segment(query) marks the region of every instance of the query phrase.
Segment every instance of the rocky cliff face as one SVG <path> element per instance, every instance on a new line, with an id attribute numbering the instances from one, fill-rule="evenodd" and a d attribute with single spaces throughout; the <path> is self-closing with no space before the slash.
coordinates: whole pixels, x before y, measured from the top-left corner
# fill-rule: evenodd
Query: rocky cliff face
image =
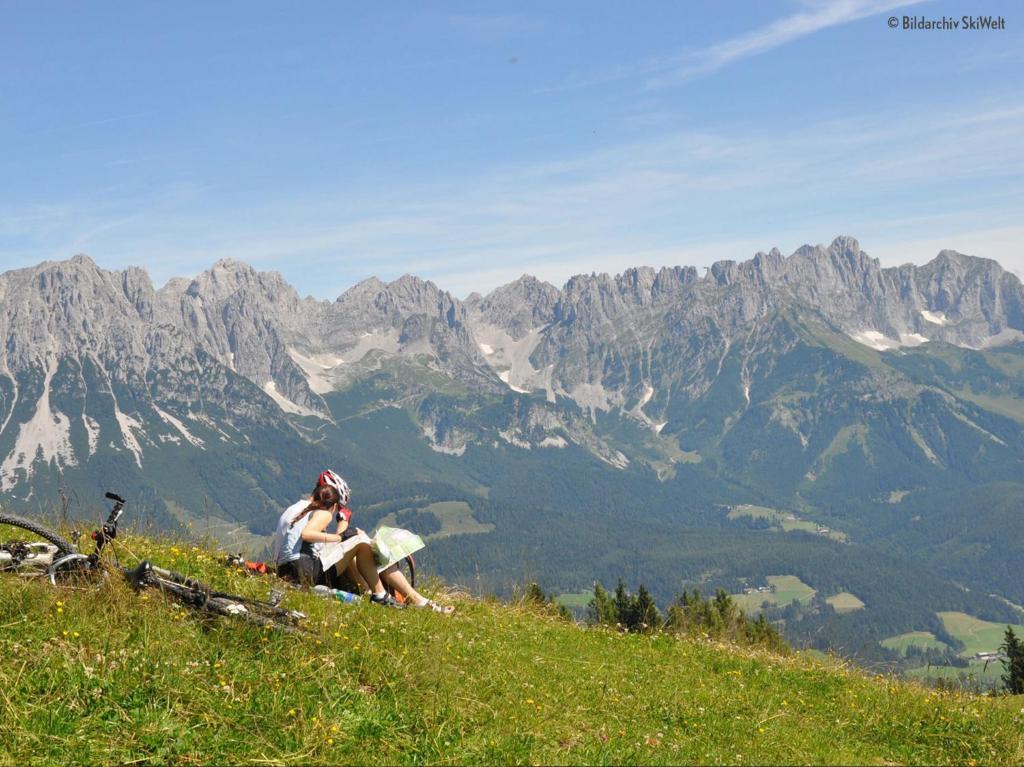
<path id="1" fill-rule="evenodd" d="M 352 287 L 334 302 L 300 298 L 279 274 L 257 272 L 245 263 L 223 260 L 192 280 L 174 279 L 157 292 L 143 270 L 104 271 L 85 256 L 0 274 L 0 480 L 7 491 L 29 482 L 39 467 L 62 470 L 114 451 L 141 467 L 148 452 L 164 446 L 203 451 L 213 442 L 244 443 L 254 428 L 303 436 L 309 424 L 334 422 L 326 397 L 398 361 L 424 373 L 409 384 L 418 404 L 413 414 L 431 445 L 441 452 L 461 453 L 469 443 L 497 438 L 517 446 L 558 447 L 571 441 L 613 465 L 627 465 L 630 459 L 594 431 L 599 413 L 624 419 L 655 435 L 666 436 L 690 423 L 686 408 L 712 391 L 729 390 L 742 407 L 751 403 L 752 387 L 799 338 L 779 318 L 802 313 L 827 332 L 871 353 L 921 347 L 938 342 L 972 348 L 987 348 L 1020 340 L 1024 329 L 1024 291 L 1019 280 L 991 261 L 943 250 L 930 264 L 883 269 L 850 238 L 838 238 L 828 246 L 804 246 L 786 258 L 775 249 L 744 262 L 719 261 L 702 276 L 694 268 L 635 268 L 613 277 L 604 274 L 572 277 L 561 290 L 527 275 L 488 294 L 460 301 L 431 283 L 408 275 L 388 284 L 372 278 Z M 467 397 L 513 397 L 511 409 L 488 426 L 475 423 L 472 416 L 424 398 L 429 381 L 447 380 Z M 778 408 L 777 419 L 800 420 Z"/>

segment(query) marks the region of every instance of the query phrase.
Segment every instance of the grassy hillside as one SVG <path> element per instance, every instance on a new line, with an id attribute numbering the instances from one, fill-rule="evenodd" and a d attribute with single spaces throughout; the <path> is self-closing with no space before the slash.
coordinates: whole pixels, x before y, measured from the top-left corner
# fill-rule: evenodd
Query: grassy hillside
<path id="1" fill-rule="evenodd" d="M 58 589 L 4 575 L 0 579 L 0 764 L 65 763 L 474 763 L 1018 763 L 1024 760 L 1024 710 L 1020 699 L 971 697 L 867 676 L 832 661 L 797 655 L 783 657 L 693 639 L 621 634 L 577 627 L 539 609 L 455 597 L 459 611 L 451 618 L 412 610 L 388 611 L 366 604 L 344 606 L 295 592 L 284 603 L 307 612 L 315 637 L 299 638 L 220 620 L 207 623 L 152 594 L 134 595 L 116 576 L 97 586 Z M 276 583 L 225 569 L 214 552 L 182 544 L 130 538 L 118 547 L 126 561 L 143 555 L 224 588 L 263 596 Z"/>

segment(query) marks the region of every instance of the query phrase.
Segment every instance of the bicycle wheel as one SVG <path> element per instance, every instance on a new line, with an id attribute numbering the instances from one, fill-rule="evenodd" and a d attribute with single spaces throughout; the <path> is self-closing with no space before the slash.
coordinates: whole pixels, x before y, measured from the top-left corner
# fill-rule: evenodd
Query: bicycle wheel
<path id="1" fill-rule="evenodd" d="M 32 575 L 43 576 L 54 561 L 68 556 L 76 552 L 75 548 L 61 536 L 33 520 L 10 515 L 0 515 L 0 570 L 16 571 L 21 575 Z"/>
<path id="2" fill-rule="evenodd" d="M 64 538 L 48 529 L 35 521 L 15 516 L 0 514 L 0 544 L 12 532 L 4 528 L 16 528 L 23 531 L 22 535 L 29 534 L 25 537 L 21 538 L 21 542 L 31 543 L 41 538 L 57 547 L 57 556 L 62 556 L 76 552 L 76 548 Z"/>

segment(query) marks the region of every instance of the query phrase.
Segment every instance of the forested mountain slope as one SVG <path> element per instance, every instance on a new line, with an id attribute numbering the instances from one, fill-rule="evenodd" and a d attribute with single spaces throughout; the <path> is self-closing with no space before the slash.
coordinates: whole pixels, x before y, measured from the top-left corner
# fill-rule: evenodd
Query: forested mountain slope
<path id="1" fill-rule="evenodd" d="M 848 237 L 828 245 L 716 263 L 702 276 L 694 268 L 632 269 L 621 275 L 577 275 L 560 289 L 530 277 L 463 301 L 416 277 L 361 282 L 332 302 L 299 297 L 282 278 L 230 260 L 156 290 L 143 270 L 105 271 L 84 256 L 6 273 L 0 277 L 0 478 L 6 507 L 45 514 L 67 499 L 71 516 L 94 515 L 87 500 L 110 488 L 134 498 L 142 524 L 200 529 L 258 554 L 282 506 L 304 493 L 319 467 L 333 466 L 352 482 L 361 525 L 396 519 L 433 537 L 428 563 L 451 579 L 500 592 L 527 576 L 559 592 L 586 590 L 594 580 L 644 582 L 662 602 L 689 586 L 757 589 L 771 576 L 796 576 L 822 599 L 852 593 L 864 607 L 842 614 L 812 603 L 786 621 L 788 636 L 857 653 L 879 652 L 878 639 L 908 631 L 939 631 L 937 612 L 955 610 L 998 622 L 1015 620 L 1024 595 L 1019 569 L 1024 491 L 1024 288 L 995 262 L 943 250 L 930 264 L 884 269 Z"/>

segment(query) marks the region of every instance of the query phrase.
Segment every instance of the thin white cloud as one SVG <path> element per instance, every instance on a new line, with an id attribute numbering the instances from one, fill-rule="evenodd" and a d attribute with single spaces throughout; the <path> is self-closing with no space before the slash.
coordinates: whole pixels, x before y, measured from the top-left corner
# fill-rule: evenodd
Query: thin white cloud
<path id="1" fill-rule="evenodd" d="M 193 188 L 186 194 L 161 194 L 146 202 L 126 196 L 91 207 L 66 204 L 41 208 L 0 208 L 0 244 L 22 264 L 56 256 L 54 250 L 74 242 L 105 266 L 145 265 L 152 270 L 156 284 L 173 275 L 192 275 L 225 256 L 283 272 L 301 292 L 330 298 L 372 273 L 386 280 L 411 271 L 459 294 L 488 290 L 526 270 L 559 284 L 572 273 L 690 263 L 701 267 L 718 258 L 741 258 L 776 244 L 785 252 L 807 241 L 826 241 L 843 232 L 871 243 L 930 242 L 1002 259 L 1013 256 L 1014 232 L 982 237 L 981 232 L 1010 226 L 1024 204 L 1024 159 L 1018 138 L 1024 130 L 1024 101 L 1018 93 L 1004 93 L 998 98 L 908 115 L 903 111 L 838 115 L 816 122 L 775 125 L 773 129 L 742 124 L 709 131 L 672 132 L 541 163 L 492 165 L 466 174 L 379 184 L 379 190 L 359 189 L 286 198 L 273 194 L 242 209 L 216 205 L 216 190 Z M 908 250 L 916 260 L 926 251 L 923 245 Z M 888 245 L 878 253 L 889 257 L 900 248 Z M 979 245 L 971 247 L 970 233 L 978 234 Z"/>
<path id="2" fill-rule="evenodd" d="M 737 61 L 765 53 L 820 31 L 925 2 L 930 0 L 807 0 L 802 10 L 735 37 L 681 54 L 657 57 L 623 66 L 597 74 L 571 80 L 564 84 L 544 88 L 541 92 L 552 92 L 644 77 L 646 88 L 660 88 L 679 85 L 698 77 L 709 75 Z"/>
<path id="3" fill-rule="evenodd" d="M 677 84 L 701 75 L 712 73 L 738 60 L 759 55 L 823 30 L 926 1 L 922 0 L 825 0 L 808 4 L 805 10 L 777 20 L 767 25 L 730 39 L 711 45 L 688 55 L 671 71 L 648 82 L 653 87 Z"/>

